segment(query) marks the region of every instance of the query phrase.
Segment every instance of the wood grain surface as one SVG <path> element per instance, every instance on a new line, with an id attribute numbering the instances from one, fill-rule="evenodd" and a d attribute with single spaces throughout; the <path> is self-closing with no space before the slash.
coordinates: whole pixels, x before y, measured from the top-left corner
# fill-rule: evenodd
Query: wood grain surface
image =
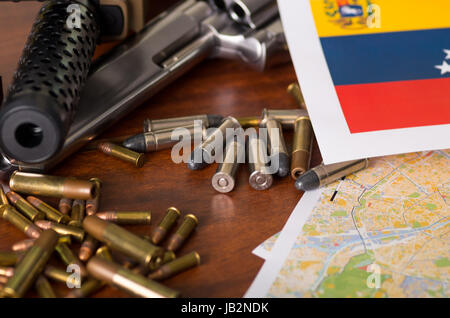
<path id="1" fill-rule="evenodd" d="M 147 162 L 140 170 L 128 164 L 94 151 L 77 153 L 53 170 L 52 174 L 84 178 L 97 177 L 104 181 L 101 196 L 101 210 L 129 210 L 150 209 L 153 213 L 153 226 L 160 220 L 168 207 L 174 206 L 182 211 L 182 215 L 193 212 L 198 218 L 200 223 L 195 233 L 180 251 L 179 256 L 194 250 L 201 254 L 202 262 L 200 266 L 165 281 L 165 285 L 180 291 L 184 297 L 242 297 L 263 264 L 263 260 L 251 254 L 252 250 L 267 238 L 281 230 L 301 196 L 290 177 L 282 179 L 276 178 L 271 189 L 264 191 L 253 190 L 248 183 L 249 172 L 246 165 L 239 168 L 235 190 L 228 194 L 220 194 L 211 187 L 211 178 L 218 166 L 212 165 L 201 171 L 189 171 L 185 164 L 176 164 L 171 161 L 170 150 L 147 154 Z M 260 115 L 263 108 L 297 108 L 296 102 L 286 92 L 286 87 L 296 79 L 291 62 L 282 60 L 263 73 L 259 73 L 236 61 L 207 60 L 163 90 L 104 134 L 101 138 L 140 133 L 145 118 L 164 118 L 205 113 L 238 116 Z M 28 33 L 40 4 L 36 3 L 18 4 L 0 2 L 0 74 L 3 78 L 4 90 L 10 83 Z M 6 221 L 0 220 L 0 250 L 8 250 L 13 243 L 26 237 Z M 106 287 L 94 296 L 99 297 L 127 297 L 128 295 L 110 287 Z M 130 231 L 141 234 L 149 234 L 152 226 L 129 226 Z M 321 158 L 315 143 L 313 153 L 312 165 L 320 164 Z M 69 290 L 61 285 L 57 287 L 58 295 L 64 296 Z M 292 133 L 285 131 L 287 142 L 291 147 Z M 46 201 L 55 204 L 54 200 Z"/>

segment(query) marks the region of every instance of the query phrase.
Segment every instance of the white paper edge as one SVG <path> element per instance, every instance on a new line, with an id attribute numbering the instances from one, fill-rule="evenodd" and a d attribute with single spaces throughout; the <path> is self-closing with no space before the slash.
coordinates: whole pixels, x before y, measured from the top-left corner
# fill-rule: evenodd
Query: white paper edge
<path id="1" fill-rule="evenodd" d="M 398 129 L 352 134 L 349 130 L 337 96 L 321 45 L 315 25 L 309 0 L 278 0 L 279 8 L 291 55 L 308 109 L 324 163 L 328 164 L 350 160 L 403 153 L 450 148 L 450 124 Z M 302 74 L 307 74 L 308 78 L 302 81 Z M 426 104 L 423 109 L 426 111 Z"/>
<path id="2" fill-rule="evenodd" d="M 272 284 L 282 267 L 297 237 L 318 201 L 322 192 L 322 188 L 314 191 L 306 192 L 297 204 L 283 228 L 270 253 L 268 253 L 266 260 L 259 272 L 244 296 L 246 298 L 262 298 L 266 296 Z"/>
<path id="3" fill-rule="evenodd" d="M 253 250 L 252 253 L 253 254 L 265 260 L 270 256 L 271 252 L 273 249 L 270 252 L 261 245 L 262 244 L 266 241 L 264 241 Z M 271 237 L 267 238 L 270 239 L 270 238 Z"/>

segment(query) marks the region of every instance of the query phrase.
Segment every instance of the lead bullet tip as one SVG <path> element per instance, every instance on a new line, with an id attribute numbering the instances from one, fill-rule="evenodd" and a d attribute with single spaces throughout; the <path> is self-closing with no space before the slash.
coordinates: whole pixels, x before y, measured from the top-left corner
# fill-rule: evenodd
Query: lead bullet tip
<path id="1" fill-rule="evenodd" d="M 295 186 L 297 190 L 302 191 L 309 191 L 314 190 L 320 187 L 320 180 L 316 173 L 312 170 L 310 170 L 298 177 L 295 183 Z"/>
<path id="2" fill-rule="evenodd" d="M 126 148 L 139 152 L 141 152 L 141 153 L 146 151 L 146 146 L 144 134 L 140 134 L 131 137 L 124 141 L 122 145 Z"/>
<path id="3" fill-rule="evenodd" d="M 203 169 L 206 165 L 203 158 L 203 151 L 200 149 L 194 149 L 194 150 L 191 154 L 191 156 L 188 162 L 187 163 L 187 167 L 191 170 L 198 170 Z"/>
<path id="4" fill-rule="evenodd" d="M 279 156 L 279 167 L 277 173 L 278 176 L 283 178 L 284 177 L 288 176 L 290 173 L 290 159 L 288 155 L 284 153 L 280 153 Z"/>

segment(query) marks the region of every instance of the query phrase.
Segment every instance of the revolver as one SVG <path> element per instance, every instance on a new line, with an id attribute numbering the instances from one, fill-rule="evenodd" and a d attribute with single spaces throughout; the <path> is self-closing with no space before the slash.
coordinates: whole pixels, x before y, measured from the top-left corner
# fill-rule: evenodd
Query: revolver
<path id="1" fill-rule="evenodd" d="M 42 162 L 54 156 L 62 147 L 78 107 L 80 94 L 84 86 L 91 68 L 91 64 L 97 44 L 101 41 L 117 40 L 124 39 L 131 31 L 138 32 L 144 27 L 147 0 L 54 0 L 45 2 L 37 15 L 4 104 L 0 111 L 0 146 L 5 154 L 14 159 L 29 163 Z"/>
<path id="2" fill-rule="evenodd" d="M 200 62 L 208 58 L 217 58 L 238 59 L 258 70 L 263 70 L 271 56 L 279 50 L 286 50 L 286 43 L 275 0 L 221 0 L 208 1 L 186 0 L 180 2 L 152 20 L 139 31 L 109 52 L 97 59 L 90 68 L 83 87 L 79 93 L 79 99 L 69 128 L 62 145 L 50 155 L 41 155 L 39 160 L 24 160 L 12 155 L 4 150 L 1 138 L 2 154 L 0 161 L 0 170 L 5 176 L 11 171 L 18 169 L 23 171 L 46 172 L 71 154 L 79 149 L 121 118 Z M 2 124 L 2 114 L 0 111 L 0 131 L 3 135 Z M 46 132 L 41 131 L 41 144 Z"/>

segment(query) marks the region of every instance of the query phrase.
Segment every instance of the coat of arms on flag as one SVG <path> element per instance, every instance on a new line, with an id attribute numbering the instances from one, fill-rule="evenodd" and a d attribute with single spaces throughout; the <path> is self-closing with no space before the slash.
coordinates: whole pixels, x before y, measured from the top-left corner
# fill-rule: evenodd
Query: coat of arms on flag
<path id="1" fill-rule="evenodd" d="M 351 29 L 356 29 L 367 28 L 367 19 L 371 13 L 371 9 L 372 1 L 368 0 L 323 0 L 324 13 L 329 17 L 329 21 L 338 25 L 342 28 Z"/>

